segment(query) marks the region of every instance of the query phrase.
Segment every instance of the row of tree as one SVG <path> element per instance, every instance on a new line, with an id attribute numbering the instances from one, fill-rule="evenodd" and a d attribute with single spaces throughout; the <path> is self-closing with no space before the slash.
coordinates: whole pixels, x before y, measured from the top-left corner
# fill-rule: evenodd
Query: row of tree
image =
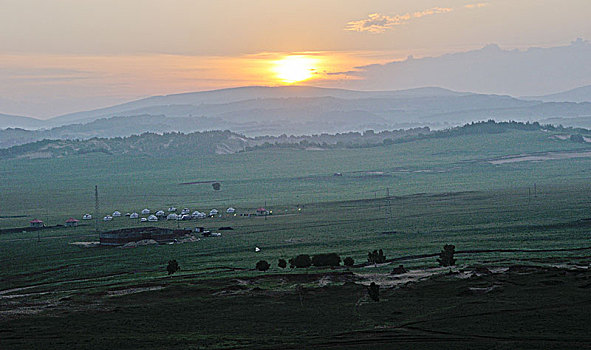
<path id="1" fill-rule="evenodd" d="M 327 253 L 325 254 L 319 254 L 311 256 L 307 254 L 301 254 L 287 261 L 284 259 L 278 259 L 278 267 L 283 269 L 286 268 L 288 263 L 289 263 L 290 268 L 307 268 L 312 266 L 319 267 L 333 267 L 340 266 L 342 261 L 344 265 L 349 267 L 353 266 L 355 262 L 352 257 L 346 257 L 343 261 L 337 253 Z M 437 260 L 440 265 L 445 267 L 455 265 L 456 259 L 454 259 L 455 249 L 455 245 L 445 244 Z M 367 262 L 373 264 L 379 264 L 387 262 L 386 256 L 384 254 L 382 249 L 369 252 Z M 265 260 L 261 260 L 256 263 L 255 268 L 260 271 L 266 271 L 272 266 Z"/>

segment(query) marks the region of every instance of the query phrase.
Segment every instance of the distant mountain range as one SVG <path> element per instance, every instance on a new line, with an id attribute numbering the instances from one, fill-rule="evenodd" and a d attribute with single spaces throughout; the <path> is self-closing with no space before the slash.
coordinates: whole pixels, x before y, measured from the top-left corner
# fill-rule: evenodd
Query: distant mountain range
<path id="1" fill-rule="evenodd" d="M 521 99 L 532 100 L 537 100 L 547 102 L 591 102 L 591 85 L 587 85 L 589 86 L 585 86 L 558 93 L 540 96 L 536 96 L 524 97 Z"/>
<path id="2" fill-rule="evenodd" d="M 510 96 L 477 94 L 432 87 L 393 91 L 359 91 L 298 86 L 280 87 L 248 87 L 151 97 L 106 108 L 69 114 L 43 121 L 25 117 L 0 115 L 0 127 L 12 129 L 0 130 L 0 147 L 7 147 L 47 139 L 86 139 L 94 137 L 121 137 L 148 132 L 160 133 L 177 131 L 186 133 L 209 130 L 230 130 L 250 136 L 296 134 L 330 133 L 369 130 L 384 130 L 424 126 L 439 128 L 463 124 L 470 121 L 491 119 L 527 121 L 575 119 L 591 117 L 591 102 L 579 102 L 587 100 L 585 95 L 591 88 L 587 87 L 547 96 L 518 99 Z M 547 102 L 562 97 L 577 98 L 577 102 Z"/>

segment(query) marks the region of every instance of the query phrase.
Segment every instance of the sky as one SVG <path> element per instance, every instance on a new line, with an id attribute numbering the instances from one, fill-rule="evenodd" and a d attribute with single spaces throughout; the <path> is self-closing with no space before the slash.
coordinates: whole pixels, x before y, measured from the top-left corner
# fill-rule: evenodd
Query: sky
<path id="1" fill-rule="evenodd" d="M 297 84 L 349 87 L 361 77 L 357 74 L 346 74 L 363 66 L 401 60 L 408 56 L 423 57 L 476 49 L 493 42 L 506 49 L 565 45 L 577 38 L 591 39 L 591 1 L 585 0 L 259 0 L 0 0 L 0 113 L 46 118 L 70 112 L 98 108 L 148 96 L 251 85 L 274 85 Z"/>

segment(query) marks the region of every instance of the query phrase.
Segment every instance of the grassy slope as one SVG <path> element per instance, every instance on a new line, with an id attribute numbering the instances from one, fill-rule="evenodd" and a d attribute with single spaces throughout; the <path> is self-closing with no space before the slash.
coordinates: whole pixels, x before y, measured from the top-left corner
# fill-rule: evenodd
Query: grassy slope
<path id="1" fill-rule="evenodd" d="M 198 159 L 135 159 L 103 157 L 43 160 L 13 160 L 0 163 L 2 204 L 2 215 L 45 215 L 50 223 L 57 223 L 67 216 L 77 216 L 93 207 L 92 190 L 95 183 L 100 184 L 102 209 L 127 211 L 145 207 L 189 206 L 201 209 L 229 205 L 251 209 L 267 200 L 276 213 L 295 214 L 294 204 L 306 204 L 297 215 L 275 215 L 267 219 L 234 217 L 204 221 L 208 228 L 230 225 L 236 229 L 220 238 L 204 239 L 197 243 L 169 246 L 151 246 L 128 250 L 103 248 L 83 249 L 66 244 L 75 241 L 96 239 L 90 226 L 42 231 L 42 242 L 36 242 L 36 233 L 0 234 L 0 282 L 2 289 L 33 286 L 27 293 L 51 291 L 56 297 L 79 298 L 82 304 L 110 289 L 161 282 L 166 262 L 174 257 L 183 268 L 178 278 L 196 283 L 206 280 L 257 275 L 251 271 L 230 271 L 221 267 L 252 268 L 258 259 L 268 259 L 277 274 L 276 259 L 301 253 L 336 252 L 363 261 L 368 250 L 383 248 L 388 257 L 437 252 L 444 243 L 454 243 L 459 250 L 507 248 L 566 248 L 588 246 L 590 222 L 580 220 L 589 217 L 588 178 L 590 160 L 583 159 L 492 165 L 481 160 L 510 154 L 577 149 L 586 146 L 566 141 L 556 141 L 539 132 L 515 132 L 485 137 L 468 136 L 366 149 L 319 151 L 265 151 Z M 483 263 L 490 265 L 543 260 L 557 263 L 586 261 L 582 252 L 562 253 L 461 255 L 459 261 L 464 265 Z M 393 225 L 399 234 L 385 235 L 379 233 L 387 229 L 383 197 L 386 186 L 397 196 L 392 199 Z M 252 299 L 222 299 L 217 307 L 239 304 L 225 311 L 232 314 L 251 304 Z M 156 314 L 182 307 L 183 299 L 162 304 L 150 293 Z M 214 192 L 209 185 L 179 186 L 180 182 L 211 180 L 222 180 L 222 191 Z M 119 314 L 98 314 L 97 332 L 114 320 L 122 320 Z M 130 319 L 158 317 L 124 307 Z M 434 258 L 404 263 L 416 267 L 435 266 Z M 58 322 L 70 322 L 69 327 L 75 327 L 83 316 L 76 313 Z M 1 226 L 16 226 L 25 219 L 0 219 Z M 129 225 L 128 219 L 120 218 L 104 228 Z M 384 171 L 388 176 L 366 176 L 358 171 Z M 364 316 L 351 329 L 358 329 L 375 316 Z M 138 339 L 119 334 L 117 339 L 125 345 Z M 528 196 L 528 187 L 537 182 L 538 197 Z M 136 295 L 120 299 L 132 305 L 140 303 Z M 168 340 L 166 333 L 156 332 L 157 343 Z M 343 294 L 348 304 L 359 291 Z M 435 172 L 400 172 L 401 168 L 408 170 L 430 170 Z M 192 307 L 211 301 L 205 296 Z M 175 227 L 176 223 L 161 222 L 156 225 Z M 182 323 L 191 322 L 191 314 L 185 314 Z M 332 177 L 336 171 L 345 173 L 343 177 Z M 281 332 L 277 337 L 287 339 L 290 335 Z M 253 246 L 260 246 L 262 251 L 255 254 Z M 0 310 L 11 306 L 0 302 Z M 322 297 L 316 301 L 321 305 L 326 300 Z M 178 336 L 189 336 L 185 329 Z M 285 308 L 293 311 L 290 301 Z M 338 297 L 336 292 L 326 298 Z"/>

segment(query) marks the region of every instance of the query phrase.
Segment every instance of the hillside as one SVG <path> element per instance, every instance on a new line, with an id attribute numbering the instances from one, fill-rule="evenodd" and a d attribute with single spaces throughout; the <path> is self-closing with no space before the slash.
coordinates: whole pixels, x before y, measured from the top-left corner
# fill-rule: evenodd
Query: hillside
<path id="1" fill-rule="evenodd" d="M 191 156 L 197 155 L 228 154 L 264 148 L 282 148 L 305 149 L 362 148 L 409 142 L 422 139 L 455 137 L 464 135 L 497 134 L 513 130 L 536 131 L 563 131 L 578 137 L 575 142 L 586 142 L 580 135 L 590 135 L 591 131 L 584 129 L 565 129 L 537 123 L 505 122 L 497 122 L 491 120 L 484 122 L 471 123 L 460 127 L 434 131 L 426 127 L 403 130 L 379 131 L 368 130 L 363 133 L 355 132 L 301 136 L 269 136 L 249 137 L 229 131 L 216 131 L 184 133 L 167 133 L 161 134 L 147 133 L 125 137 L 80 139 L 43 140 L 0 150 L 0 159 L 19 158 L 57 158 L 92 153 L 102 153 L 110 155 L 130 155 L 160 157 L 183 155 Z"/>
<path id="2" fill-rule="evenodd" d="M 33 118 L 28 117 L 3 114 L 0 113 L 0 128 L 10 128 L 8 127 L 17 128 L 21 128 L 34 129 L 42 127 L 45 125 L 45 121 Z"/>
<path id="3" fill-rule="evenodd" d="M 588 85 L 565 91 L 557 93 L 540 96 L 533 96 L 525 97 L 522 99 L 537 100 L 548 102 L 591 102 L 591 85 Z"/>

